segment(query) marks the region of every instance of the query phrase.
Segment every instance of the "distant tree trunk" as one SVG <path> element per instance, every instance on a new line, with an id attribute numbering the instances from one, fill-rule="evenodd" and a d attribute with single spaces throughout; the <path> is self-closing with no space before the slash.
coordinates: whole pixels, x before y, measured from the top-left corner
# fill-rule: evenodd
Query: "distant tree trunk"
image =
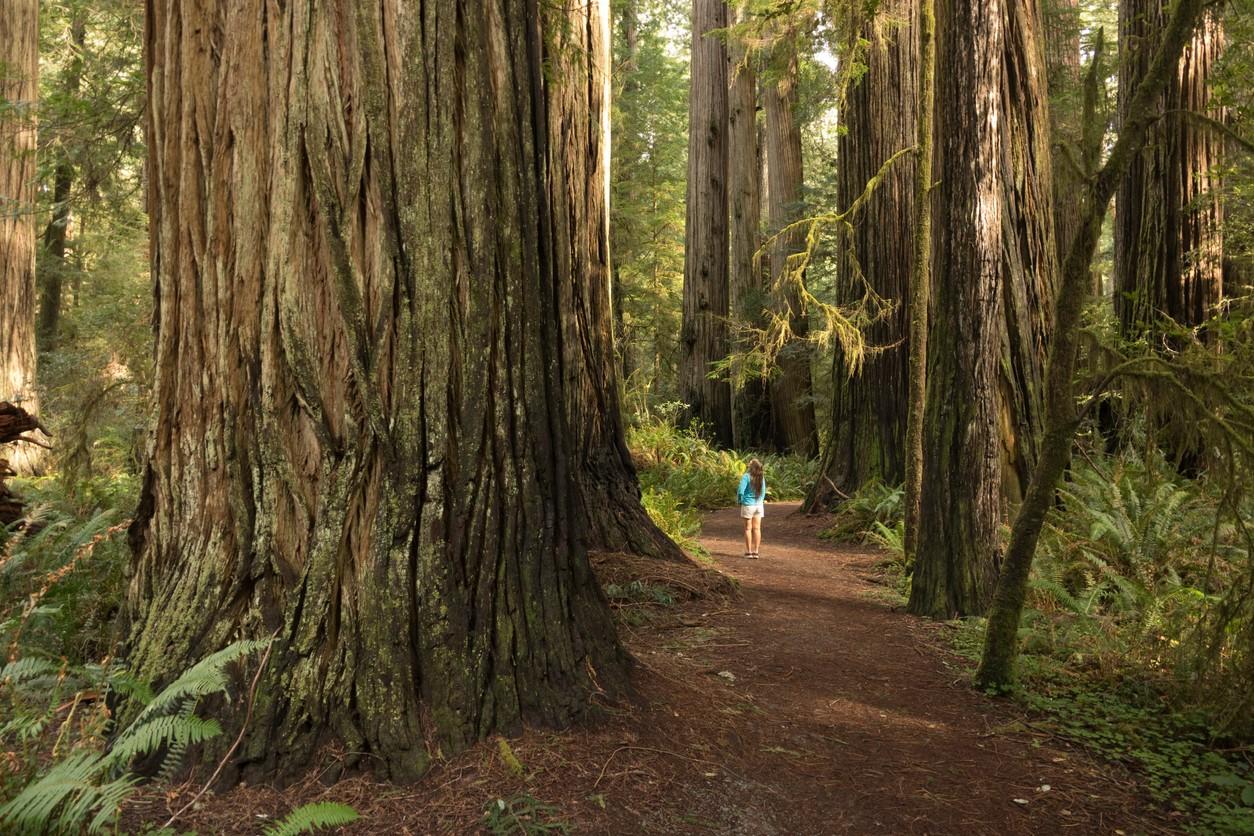
<path id="1" fill-rule="evenodd" d="M 128 602 L 131 663 L 138 676 L 160 683 L 237 637 L 278 635 L 237 768 L 244 777 L 282 776 L 303 770 L 321 745 L 367 754 L 373 770 L 399 780 L 424 770 L 431 740 L 447 751 L 526 722 L 562 724 L 593 713 L 589 696 L 623 692 L 625 663 L 606 604 L 579 540 L 585 515 L 575 445 L 600 433 L 569 426 L 588 406 L 582 386 L 607 351 L 568 345 L 606 323 L 605 293 L 581 291 L 605 282 L 603 147 L 590 100 L 601 95 L 604 45 L 598 4 L 563 6 L 506 0 L 437 0 L 419 5 L 274 5 L 257 0 L 192 7 L 177 0 L 153 0 L 147 19 L 149 192 L 156 299 L 156 421 L 131 541 L 137 557 Z"/>
<path id="2" fill-rule="evenodd" d="M 685 233 L 685 267 L 683 293 L 682 353 L 680 367 L 680 396 L 687 405 L 686 421 L 699 421 L 712 441 L 727 448 L 733 444 L 730 382 L 724 379 L 710 379 L 713 364 L 728 357 L 729 275 L 728 112 L 727 52 L 721 31 L 727 28 L 727 10 L 724 0 L 692 0 L 692 57 L 690 73 L 688 181 Z"/>
<path id="3" fill-rule="evenodd" d="M 1004 311 L 1002 288 L 1005 196 L 1002 182 L 1005 121 L 1001 94 L 1005 68 L 1004 0 L 943 0 L 937 4 L 937 130 L 939 170 L 935 212 L 935 302 L 928 352 L 924 476 L 916 557 L 909 607 L 912 613 L 944 618 L 982 612 L 991 597 L 1001 509 L 998 444 L 998 387 Z"/>
<path id="4" fill-rule="evenodd" d="M 1039 453 L 1044 414 L 1042 387 L 1054 313 L 1059 266 L 1054 227 L 1052 157 L 1044 46 L 1037 0 L 1003 4 L 1005 51 L 1002 92 L 1003 131 L 1003 288 L 1006 323 L 1002 348 L 999 419 L 1003 466 L 1002 481 L 1004 496 L 1014 506 L 1020 502 Z"/>
<path id="5" fill-rule="evenodd" d="M 758 88 L 753 58 L 747 55 L 744 44 L 734 39 L 729 44 L 729 164 L 728 173 L 730 213 L 730 308 L 733 321 L 744 327 L 762 328 L 765 297 L 762 266 L 756 254 L 761 245 L 761 153 L 756 112 Z M 733 395 L 734 443 L 738 449 L 763 449 L 770 446 L 771 416 L 767 383 L 758 374 L 738 383 Z M 736 8 L 736 23 L 743 23 L 747 18 L 748 3 L 740 2 Z M 735 350 L 744 351 L 750 348 L 751 338 L 739 340 Z"/>
<path id="6" fill-rule="evenodd" d="M 913 257 L 902 232 L 916 228 L 914 158 L 897 162 L 853 221 L 852 245 L 861 278 L 884 299 L 897 303 L 892 313 L 866 330 L 865 337 L 871 349 L 858 375 L 849 378 L 839 348 L 833 362 L 833 405 L 830 441 L 823 458 L 822 474 L 808 497 L 808 508 L 825 507 L 874 478 L 895 486 L 904 480 L 907 407 L 909 288 Z M 892 155 L 917 143 L 919 52 L 917 34 L 918 0 L 892 0 L 862 25 L 859 35 L 867 41 L 864 73 L 850 85 L 842 115 L 848 131 L 838 139 L 838 207 L 849 207 L 864 191 L 868 182 Z M 863 296 L 864 286 L 849 258 L 839 261 L 842 301 L 852 303 Z M 905 21 L 905 25 L 890 25 L 888 21 Z"/>
<path id="7" fill-rule="evenodd" d="M 776 77 L 763 87 L 769 183 L 767 202 L 769 230 L 773 236 L 802 217 L 802 190 L 803 180 L 801 134 L 796 115 L 799 66 L 796 51 L 790 50 L 775 63 Z M 796 339 L 781 352 L 778 358 L 778 372 L 770 381 L 770 396 L 776 448 L 808 457 L 817 455 L 817 437 L 809 346 L 804 340 L 808 335 L 808 320 L 802 308 L 801 293 L 792 281 L 783 281 L 783 290 L 775 300 L 778 315 L 788 317 Z M 770 250 L 771 281 L 779 283 L 790 270 L 789 257 L 805 249 L 805 231 L 798 229 L 778 237 Z"/>
<path id="8" fill-rule="evenodd" d="M 43 233 L 43 247 L 46 258 L 39 273 L 40 297 L 37 335 L 42 350 L 50 350 L 56 347 L 63 292 L 63 279 L 66 272 L 65 259 L 71 213 L 70 198 L 74 180 L 75 170 L 69 158 L 69 150 L 59 139 L 52 147 L 57 159 L 54 172 L 53 203 L 51 218 Z M 79 94 L 83 64 L 82 54 L 86 44 L 86 22 L 84 10 L 80 8 L 75 11 L 71 24 L 71 39 L 77 49 L 64 76 L 63 94 L 71 99 Z"/>
<path id="9" fill-rule="evenodd" d="M 1212 101 L 1207 81 L 1223 46 L 1224 33 L 1214 10 L 1206 14 L 1179 58 L 1175 73 L 1160 98 L 1163 114 L 1116 194 L 1115 233 L 1115 304 L 1123 327 L 1129 335 L 1155 330 L 1156 320 L 1166 315 L 1181 325 L 1194 326 L 1209 318 L 1224 292 L 1221 184 L 1220 171 L 1224 163 L 1224 137 L 1193 123 L 1180 111 L 1191 111 L 1222 119 L 1222 113 Z M 1133 90 L 1143 77 L 1162 33 L 1168 5 L 1162 0 L 1123 0 L 1120 4 L 1120 123 L 1126 121 Z"/>
<path id="10" fill-rule="evenodd" d="M 6 0 L 0 11 L 0 137 L 0 401 L 8 401 L 37 416 L 39 403 L 36 387 L 36 345 L 35 210 L 38 79 L 38 0 Z M 42 467 L 42 448 L 21 442 L 7 454 L 11 467 L 19 474 L 35 473 Z"/>
<path id="11" fill-rule="evenodd" d="M 1042 11 L 1051 123 L 1054 219 L 1056 248 L 1060 265 L 1077 231 L 1081 214 L 1079 202 L 1083 192 L 1083 179 L 1075 168 L 1082 163 L 1079 148 L 1081 137 L 1080 113 L 1081 63 L 1079 0 L 1045 0 Z"/>

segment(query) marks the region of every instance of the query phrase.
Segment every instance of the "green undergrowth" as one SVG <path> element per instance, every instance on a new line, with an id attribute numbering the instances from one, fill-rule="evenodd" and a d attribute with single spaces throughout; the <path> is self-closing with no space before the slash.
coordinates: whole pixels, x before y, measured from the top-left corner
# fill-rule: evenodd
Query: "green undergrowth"
<path id="1" fill-rule="evenodd" d="M 871 480 L 863 485 L 835 509 L 832 524 L 819 535 L 824 538 L 837 542 L 879 546 L 883 557 L 878 566 L 884 585 L 894 597 L 903 600 L 908 597 L 911 568 L 905 553 L 904 487 L 885 484 L 878 480 Z"/>
<path id="2" fill-rule="evenodd" d="M 1040 717 L 1035 724 L 1057 737 L 1089 749 L 1105 759 L 1123 764 L 1141 779 L 1150 800 L 1172 813 L 1173 820 L 1189 832 L 1201 834 L 1254 834 L 1254 772 L 1249 763 L 1249 750 L 1217 734 L 1202 712 L 1181 710 L 1165 701 L 1162 691 L 1133 670 L 1098 672 L 1077 648 L 1068 656 L 1055 624 L 1039 613 L 1031 613 L 1022 631 L 1027 646 L 1019 664 L 1019 683 L 1011 697 Z M 954 648 L 974 666 L 982 649 L 985 621 L 978 618 L 958 622 Z"/>
<path id="3" fill-rule="evenodd" d="M 713 448 L 699 433 L 676 428 L 673 419 L 675 409 L 663 409 L 660 417 L 648 417 L 629 429 L 628 441 L 641 484 L 644 506 L 656 524 L 682 547 L 694 555 L 705 554 L 697 541 L 701 527 L 701 512 L 736 505 L 738 484 L 750 458 L 757 457 L 763 462 L 768 490 L 767 501 L 801 500 L 817 475 L 817 462 L 797 456 L 779 456 Z"/>

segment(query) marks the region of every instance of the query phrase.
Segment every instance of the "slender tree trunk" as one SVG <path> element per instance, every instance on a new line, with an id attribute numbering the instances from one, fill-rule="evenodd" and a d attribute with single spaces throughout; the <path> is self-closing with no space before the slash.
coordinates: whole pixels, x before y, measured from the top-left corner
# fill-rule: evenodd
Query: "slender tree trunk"
<path id="1" fill-rule="evenodd" d="M 74 181 L 75 170 L 69 158 L 69 150 L 59 139 L 52 147 L 57 160 L 54 173 L 53 204 L 51 218 L 43 233 L 43 247 L 46 258 L 39 271 L 40 297 L 37 336 L 41 349 L 48 350 L 56 347 L 63 292 L 63 278 L 66 272 L 65 258 L 71 213 L 70 196 Z M 71 100 L 79 94 L 86 39 L 86 23 L 84 11 L 78 8 L 71 23 L 71 39 L 76 49 L 65 75 L 63 93 Z"/>
<path id="2" fill-rule="evenodd" d="M 926 413 L 928 342 L 929 335 L 932 276 L 931 272 L 933 200 L 934 136 L 933 131 L 936 94 L 936 0 L 919 0 L 918 11 L 918 110 L 914 191 L 916 214 L 913 242 L 913 259 L 910 281 L 908 399 L 904 500 L 904 549 L 907 561 L 915 562 L 919 537 L 919 524 L 924 473 L 924 424 Z"/>
<path id="3" fill-rule="evenodd" d="M 176 0 L 153 0 L 147 19 L 149 192 L 156 299 L 156 423 L 131 540 L 137 557 L 129 598 L 130 658 L 137 675 L 160 683 L 239 636 L 278 636 L 238 766 L 244 776 L 274 776 L 301 770 L 323 744 L 367 755 L 373 768 L 397 780 L 422 772 L 431 740 L 447 751 L 526 722 L 562 724 L 593 713 L 589 697 L 622 693 L 626 662 L 580 540 L 585 514 L 575 445 L 601 433 L 569 426 L 590 407 L 583 385 L 609 356 L 604 346 L 572 347 L 607 320 L 605 284 L 603 141 L 590 101 L 602 95 L 603 39 L 599 4 L 560 7 L 527 0 L 437 0 L 419 5 L 274 5 L 257 0 L 194 7 Z"/>
<path id="4" fill-rule="evenodd" d="M 1200 0 L 1179 0 L 1134 92 L 1128 98 L 1119 135 L 1104 166 L 1094 176 L 1085 194 L 1083 222 L 1065 261 L 1058 298 L 1056 329 L 1051 347 L 1047 378 L 1046 429 L 1039 464 L 1033 473 L 1027 494 L 1013 525 L 1003 571 L 999 579 L 987 627 L 983 656 L 975 681 L 981 688 L 1004 688 L 1010 684 L 1019 650 L 1018 631 L 1037 542 L 1047 513 L 1053 504 L 1057 485 L 1070 458 L 1072 443 L 1080 417 L 1075 406 L 1074 378 L 1083 305 L 1087 294 L 1091 265 L 1109 202 L 1146 142 L 1151 125 L 1161 112 L 1161 91 L 1172 82 L 1172 70 L 1202 16 L 1204 8 Z M 1098 77 L 1094 72 L 1090 84 L 1095 90 Z"/>
<path id="5" fill-rule="evenodd" d="M 762 328 L 765 297 L 763 266 L 756 254 L 761 245 L 761 176 L 762 166 L 757 117 L 758 86 L 753 57 L 748 55 L 743 43 L 734 39 L 729 44 L 729 166 L 728 170 L 730 217 L 730 307 L 733 321 L 743 328 Z M 734 442 L 737 449 L 764 449 L 770 446 L 771 415 L 768 385 L 760 375 L 752 375 L 738 383 L 733 393 Z M 744 23 L 748 18 L 748 3 L 741 2 L 736 7 L 736 23 Z M 738 340 L 737 351 L 745 351 L 751 348 L 752 337 Z"/>
<path id="6" fill-rule="evenodd" d="M 830 442 L 824 453 L 822 473 L 806 503 L 811 508 L 825 507 L 876 478 L 894 486 L 905 479 L 909 352 L 908 347 L 910 279 L 914 257 L 911 246 L 903 246 L 902 230 L 917 230 L 915 159 L 895 164 L 853 221 L 853 257 L 839 260 L 842 301 L 852 303 L 863 296 L 866 285 L 897 306 L 887 318 L 872 325 L 864 335 L 872 349 L 858 374 L 850 378 L 839 350 L 833 360 L 833 404 Z M 838 207 L 849 207 L 863 193 L 868 182 L 892 155 L 917 144 L 921 102 L 919 91 L 919 0 L 892 0 L 861 26 L 859 34 L 866 41 L 865 72 L 851 84 L 842 114 L 848 131 L 838 140 Z"/>
<path id="7" fill-rule="evenodd" d="M 728 184 L 729 122 L 726 48 L 721 31 L 727 28 L 727 7 L 723 0 L 692 0 L 692 57 L 690 73 L 688 183 L 685 234 L 685 268 L 683 294 L 682 353 L 680 367 L 680 396 L 687 405 L 686 420 L 699 422 L 711 440 L 724 447 L 733 445 L 730 383 L 725 379 L 710 379 L 714 364 L 729 355 L 727 319 L 729 315 L 729 207 Z"/>
<path id="8" fill-rule="evenodd" d="M 1224 163 L 1224 137 L 1191 122 L 1181 111 L 1191 111 L 1222 119 L 1222 112 L 1213 102 L 1207 81 L 1223 46 L 1223 29 L 1214 11 L 1207 13 L 1179 57 L 1174 76 L 1161 93 L 1162 119 L 1152 128 L 1149 140 L 1134 160 L 1116 195 L 1115 236 L 1115 305 L 1125 332 L 1131 335 L 1157 330 L 1157 320 L 1165 316 L 1182 325 L 1194 327 L 1208 318 L 1223 295 L 1223 209 L 1220 197 L 1220 170 Z M 1133 96 L 1162 37 L 1168 9 L 1164 0 L 1123 0 L 1120 4 L 1120 124 L 1127 122 Z"/>
<path id="9" fill-rule="evenodd" d="M 0 10 L 0 166 L 0 401 L 8 401 L 37 416 L 40 402 L 36 390 L 36 350 L 35 209 L 38 79 L 38 0 L 6 0 Z M 8 454 L 9 463 L 18 474 L 35 473 L 42 467 L 42 448 L 28 443 L 18 443 Z"/>
<path id="10" fill-rule="evenodd" d="M 944 618 L 983 612 L 992 593 L 1000 516 L 998 433 L 998 382 L 1004 316 L 1003 263 L 1005 195 L 1002 182 L 1005 121 L 1002 95 L 1006 39 L 1003 0 L 942 0 L 937 7 L 937 139 L 941 170 L 936 191 L 935 308 L 928 349 L 924 476 L 918 538 L 909 608 L 912 613 Z"/>
<path id="11" fill-rule="evenodd" d="M 796 117 L 799 64 L 794 50 L 775 63 L 778 77 L 763 87 L 769 181 L 767 206 L 770 233 L 777 236 L 770 250 L 771 281 L 783 290 L 776 295 L 777 315 L 787 317 L 795 339 L 779 353 L 778 372 L 770 381 L 770 397 L 776 448 L 808 457 L 818 454 L 809 347 L 805 340 L 809 330 L 797 281 L 804 282 L 804 275 L 798 279 L 785 279 L 791 270 L 790 257 L 805 250 L 805 232 L 801 228 L 781 235 L 780 231 L 803 216 L 802 191 L 803 180 L 801 134 Z"/>

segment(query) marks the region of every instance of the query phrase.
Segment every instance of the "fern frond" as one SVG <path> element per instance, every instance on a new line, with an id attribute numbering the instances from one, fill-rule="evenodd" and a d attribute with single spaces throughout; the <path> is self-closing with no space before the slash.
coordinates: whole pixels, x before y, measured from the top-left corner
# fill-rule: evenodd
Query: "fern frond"
<path id="1" fill-rule="evenodd" d="M 349 806 L 330 802 L 318 802 L 304 805 L 290 812 L 286 817 L 265 830 L 266 836 L 295 836 L 327 828 L 341 827 L 357 821 L 360 817 L 356 810 Z"/>

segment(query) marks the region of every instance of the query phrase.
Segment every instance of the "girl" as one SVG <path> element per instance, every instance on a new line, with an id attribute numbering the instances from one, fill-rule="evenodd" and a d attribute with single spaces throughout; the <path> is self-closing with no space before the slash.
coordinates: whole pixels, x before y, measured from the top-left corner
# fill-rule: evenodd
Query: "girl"
<path id="1" fill-rule="evenodd" d="M 749 461 L 747 468 L 740 481 L 738 493 L 741 515 L 745 523 L 745 558 L 759 558 L 758 552 L 761 540 L 761 521 L 764 515 L 764 502 L 766 491 L 763 465 L 758 459 L 754 458 Z"/>

